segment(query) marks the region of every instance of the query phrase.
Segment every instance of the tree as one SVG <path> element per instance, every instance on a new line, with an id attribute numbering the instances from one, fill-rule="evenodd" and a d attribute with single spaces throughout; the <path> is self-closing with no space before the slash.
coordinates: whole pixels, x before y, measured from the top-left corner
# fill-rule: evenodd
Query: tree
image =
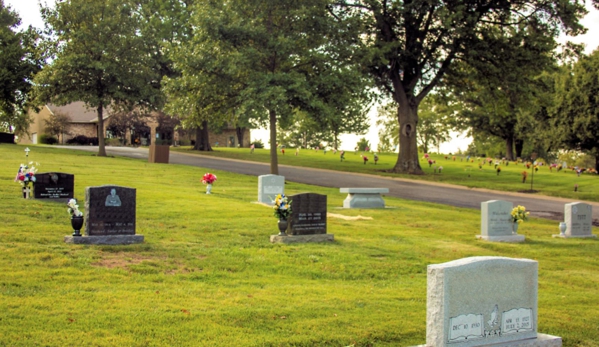
<path id="1" fill-rule="evenodd" d="M 98 126 L 99 156 L 106 156 L 104 137 L 104 111 L 107 106 L 125 105 L 129 108 L 151 105 L 156 97 L 156 82 L 160 78 L 153 66 L 153 60 L 143 37 L 139 35 L 140 21 L 137 2 L 133 0 L 69 0 L 62 2 L 58 2 L 55 9 L 43 8 L 42 15 L 51 33 L 54 44 L 54 59 L 36 77 L 40 99 L 61 105 L 76 101 L 83 101 L 87 106 L 96 110 Z"/>
<path id="2" fill-rule="evenodd" d="M 136 133 L 139 131 L 146 132 L 143 130 L 148 129 L 147 122 L 149 115 L 146 113 L 139 110 L 129 111 L 122 111 L 113 112 L 110 117 L 110 121 L 106 131 L 109 131 L 118 138 L 120 138 L 123 145 L 127 144 L 126 136 L 132 131 Z"/>
<path id="3" fill-rule="evenodd" d="M 310 148 L 321 147 L 323 143 L 332 144 L 333 142 L 333 137 L 328 129 L 323 129 L 323 125 L 316 122 L 307 112 L 298 110 L 294 114 L 294 116 L 285 122 L 281 122 L 280 127 L 278 143 L 297 148 Z"/>
<path id="4" fill-rule="evenodd" d="M 31 93 L 33 76 L 43 67 L 43 58 L 37 44 L 39 33 L 31 27 L 25 30 L 17 31 L 20 21 L 20 17 L 0 0 L 0 127 L 7 131 L 13 130 L 16 135 L 26 134 L 30 121 L 27 111 L 31 106 Z"/>
<path id="5" fill-rule="evenodd" d="M 461 0 L 439 1 L 335 0 L 330 8 L 333 16 L 340 21 L 351 20 L 358 21 L 361 25 L 353 26 L 360 29 L 356 39 L 363 41 L 362 64 L 377 85 L 380 91 L 397 103 L 400 147 L 397 163 L 392 171 L 402 173 L 423 174 L 418 158 L 416 129 L 418 124 L 418 108 L 423 99 L 438 85 L 456 59 L 464 59 L 481 53 L 470 48 L 484 41 L 483 30 L 491 26 L 503 28 L 523 23 L 533 26 L 550 37 L 556 37 L 561 26 L 568 34 L 575 34 L 583 30 L 577 20 L 585 13 L 584 4 L 576 2 L 529 0 L 524 2 Z"/>
<path id="6" fill-rule="evenodd" d="M 552 122 L 559 128 L 555 135 L 567 148 L 587 152 L 595 157 L 595 169 L 599 171 L 599 50 L 595 50 L 590 56 L 581 57 L 571 71 L 566 69 L 564 73 L 558 79 L 556 87 L 556 104 L 552 112 Z"/>
<path id="7" fill-rule="evenodd" d="M 48 119 L 44 121 L 45 125 L 46 132 L 50 135 L 56 136 L 56 138 L 59 138 L 64 145 L 64 135 L 69 135 L 68 129 L 70 125 L 71 119 L 69 115 L 64 113 L 59 112 L 55 112 L 50 115 Z"/>

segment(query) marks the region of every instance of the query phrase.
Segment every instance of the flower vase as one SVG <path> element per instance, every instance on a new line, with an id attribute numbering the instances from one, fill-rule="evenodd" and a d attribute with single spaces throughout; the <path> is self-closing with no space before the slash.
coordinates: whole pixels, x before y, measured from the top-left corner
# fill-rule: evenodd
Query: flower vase
<path id="1" fill-rule="evenodd" d="M 71 224 L 74 231 L 72 235 L 73 236 L 82 236 L 80 232 L 81 228 L 82 228 L 84 219 L 83 216 L 72 216 L 71 219 Z"/>
<path id="2" fill-rule="evenodd" d="M 212 184 L 207 184 L 206 189 L 206 194 L 211 194 L 212 186 Z"/>
<path id="3" fill-rule="evenodd" d="M 513 234 L 517 234 L 518 230 L 519 224 L 518 222 L 513 222 L 512 227 L 512 232 Z"/>
<path id="4" fill-rule="evenodd" d="M 567 229 L 567 224 L 564 222 L 560 222 L 559 226 L 560 234 L 561 236 L 565 236 L 565 232 Z"/>
<path id="5" fill-rule="evenodd" d="M 278 227 L 280 231 L 279 236 L 287 236 L 286 231 L 288 227 L 288 223 L 287 219 L 283 218 L 280 218 L 278 222 Z"/>

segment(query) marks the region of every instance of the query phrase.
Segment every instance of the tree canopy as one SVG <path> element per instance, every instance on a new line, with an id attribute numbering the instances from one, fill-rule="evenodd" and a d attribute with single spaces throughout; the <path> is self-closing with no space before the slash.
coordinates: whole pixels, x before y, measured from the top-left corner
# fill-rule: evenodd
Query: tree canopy
<path id="1" fill-rule="evenodd" d="M 17 29 L 20 24 L 19 16 L 0 0 L 0 129 L 7 131 L 13 130 L 18 135 L 25 134 L 29 126 L 30 122 L 27 112 L 28 108 L 32 106 L 31 99 L 31 94 L 33 78 L 43 65 L 43 58 L 38 46 L 39 33 L 33 27 L 23 30 Z"/>

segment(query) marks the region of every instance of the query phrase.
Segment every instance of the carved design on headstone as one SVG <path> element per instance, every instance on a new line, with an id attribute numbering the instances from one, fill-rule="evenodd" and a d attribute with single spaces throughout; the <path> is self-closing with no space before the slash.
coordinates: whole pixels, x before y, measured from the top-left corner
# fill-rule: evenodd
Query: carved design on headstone
<path id="1" fill-rule="evenodd" d="M 101 186 L 97 187 L 86 187 L 85 214 L 86 234 L 90 236 L 117 235 L 135 235 L 136 217 L 136 189 L 132 188 L 117 186 Z"/>

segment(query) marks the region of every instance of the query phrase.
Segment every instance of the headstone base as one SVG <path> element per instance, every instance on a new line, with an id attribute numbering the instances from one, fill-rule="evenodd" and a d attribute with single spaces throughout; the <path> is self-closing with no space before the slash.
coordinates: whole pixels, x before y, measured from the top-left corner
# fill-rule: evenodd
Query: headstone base
<path id="1" fill-rule="evenodd" d="M 592 234 L 588 235 L 569 235 L 555 234 L 551 236 L 555 238 L 597 238 L 597 235 Z"/>
<path id="2" fill-rule="evenodd" d="M 498 347 L 562 347 L 562 338 L 560 337 L 544 334 L 538 333 L 536 339 L 530 339 L 494 344 L 482 344 L 479 346 Z M 426 345 L 419 345 L 413 347 L 431 347 Z"/>
<path id="3" fill-rule="evenodd" d="M 477 235 L 476 238 L 478 239 L 482 239 L 487 241 L 496 242 L 497 242 L 520 243 L 525 241 L 525 236 L 516 234 L 517 235 L 511 235 L 491 236 Z"/>
<path id="4" fill-rule="evenodd" d="M 334 241 L 334 234 L 313 234 L 311 235 L 287 235 L 289 236 L 271 235 L 270 238 L 270 243 L 281 243 L 285 244 L 296 243 L 309 243 Z"/>
<path id="5" fill-rule="evenodd" d="M 140 243 L 144 242 L 144 235 L 117 235 L 95 236 L 72 236 L 68 235 L 64 237 L 64 243 L 79 244 L 88 244 L 111 245 L 123 245 Z"/>

